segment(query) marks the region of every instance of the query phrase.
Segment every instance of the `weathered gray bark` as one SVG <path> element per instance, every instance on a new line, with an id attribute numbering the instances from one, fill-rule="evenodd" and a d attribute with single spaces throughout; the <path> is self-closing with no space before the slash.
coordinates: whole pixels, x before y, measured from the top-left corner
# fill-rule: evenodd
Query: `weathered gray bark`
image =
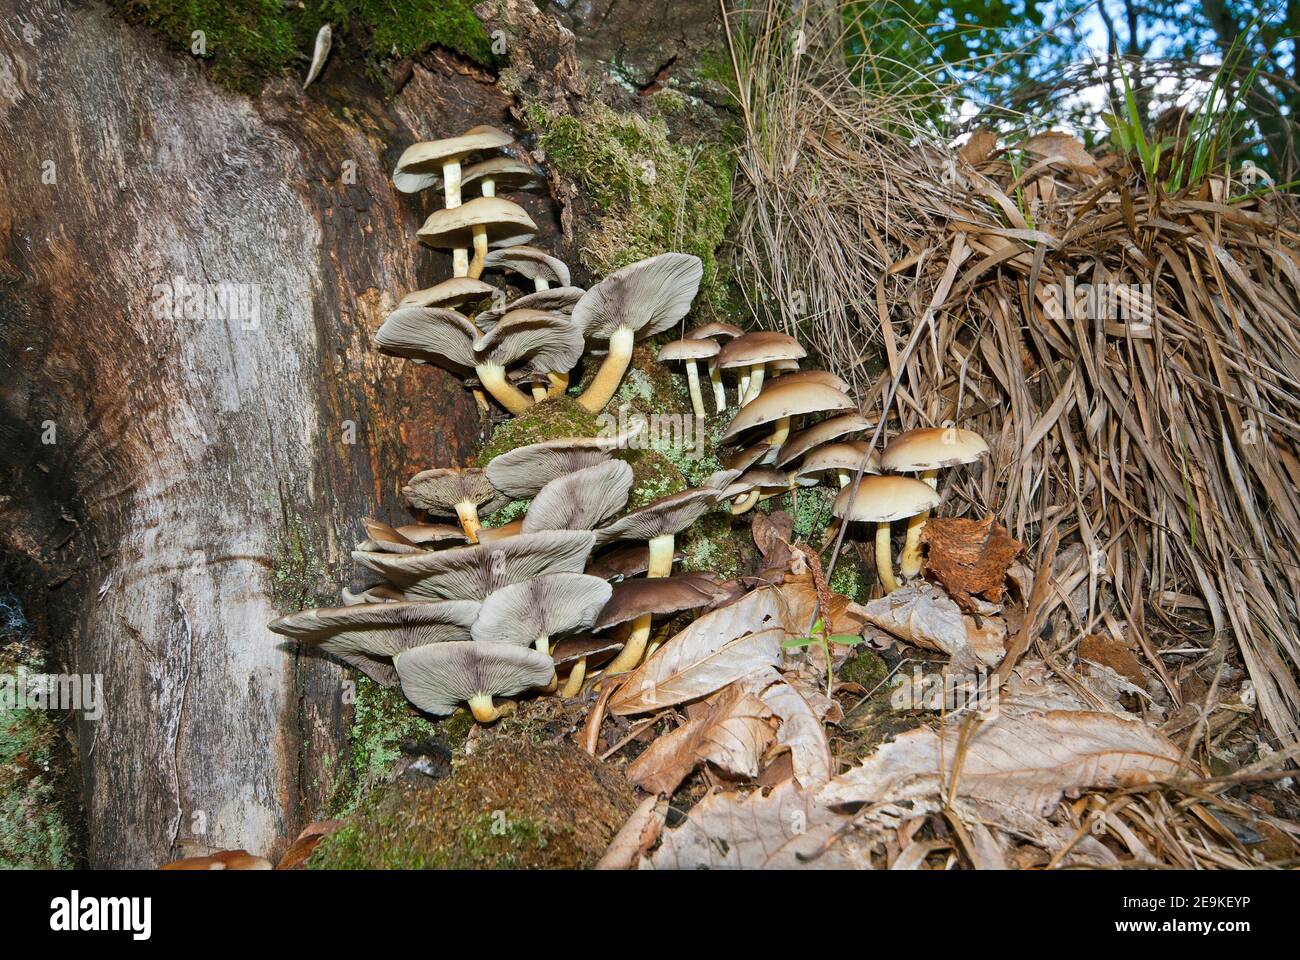
<path id="1" fill-rule="evenodd" d="M 381 358 L 368 337 L 401 294 L 445 274 L 444 259 L 417 249 L 413 236 L 430 200 L 395 194 L 387 175 L 401 146 L 484 122 L 509 127 L 508 102 L 485 78 L 437 53 L 388 101 L 356 71 L 337 66 L 305 93 L 289 79 L 274 82 L 253 102 L 212 86 L 194 65 L 98 6 L 47 0 L 0 0 L 0 483 L 0 542 L 40 576 L 69 670 L 103 675 L 104 716 L 78 729 L 92 866 L 149 866 L 196 849 L 241 847 L 273 856 L 318 809 L 332 786 L 346 718 L 341 670 L 283 647 L 265 628 L 279 602 L 333 601 L 352 570 L 347 554 L 364 515 L 404 516 L 396 491 L 404 477 L 426 466 L 464 461 L 481 429 L 469 395 L 442 371 Z M 179 275 L 191 282 L 249 284 L 259 297 L 260 322 L 164 315 L 157 286 Z M 548 203 L 528 201 L 538 224 L 552 224 Z"/>

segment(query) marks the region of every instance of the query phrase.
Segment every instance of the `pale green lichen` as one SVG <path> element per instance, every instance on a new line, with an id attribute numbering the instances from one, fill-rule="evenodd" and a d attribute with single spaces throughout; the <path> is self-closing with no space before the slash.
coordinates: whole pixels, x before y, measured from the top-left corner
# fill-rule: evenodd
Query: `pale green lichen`
<path id="1" fill-rule="evenodd" d="M 289 513 L 284 519 L 273 547 L 272 584 L 272 601 L 275 608 L 282 612 L 296 611 L 317 605 L 316 594 L 325 572 L 325 567 L 311 528 L 297 513 Z"/>

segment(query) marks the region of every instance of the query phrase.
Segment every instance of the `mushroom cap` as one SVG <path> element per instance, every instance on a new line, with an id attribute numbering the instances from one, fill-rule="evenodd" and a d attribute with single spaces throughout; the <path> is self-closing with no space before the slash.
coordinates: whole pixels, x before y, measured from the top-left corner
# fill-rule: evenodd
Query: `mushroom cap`
<path id="1" fill-rule="evenodd" d="M 749 469 L 738 478 L 734 483 L 745 484 L 750 490 L 755 487 L 766 488 L 786 488 L 790 486 L 793 478 L 790 473 L 772 468 L 759 466 Z"/>
<path id="2" fill-rule="evenodd" d="M 475 317 L 475 324 L 483 331 L 488 331 L 506 314 L 522 309 L 531 309 L 552 313 L 571 314 L 574 307 L 585 291 L 577 287 L 555 287 L 542 291 L 537 291 L 520 297 L 510 303 L 492 307 L 479 312 Z"/>
<path id="3" fill-rule="evenodd" d="M 728 342 L 718 354 L 718 366 L 724 369 L 761 364 L 780 360 L 804 358 L 807 352 L 798 341 L 785 334 L 769 331 L 760 331 L 742 335 Z"/>
<path id="4" fill-rule="evenodd" d="M 721 349 L 715 341 L 710 339 L 682 339 L 665 344 L 659 351 L 658 359 L 662 362 L 704 359 L 717 355 Z"/>
<path id="5" fill-rule="evenodd" d="M 474 164 L 462 170 L 462 184 L 466 185 L 487 178 L 493 179 L 497 191 L 521 191 L 535 189 L 546 182 L 545 175 L 532 165 L 522 160 L 509 156 L 498 156 Z"/>
<path id="6" fill-rule="evenodd" d="M 536 234 L 536 225 L 524 209 L 510 200 L 498 197 L 477 197 L 457 207 L 440 209 L 431 214 L 417 233 L 420 242 L 437 249 L 468 248 L 473 245 L 473 227 L 484 227 L 490 245 L 509 246 L 524 243 Z"/>
<path id="7" fill-rule="evenodd" d="M 727 339 L 742 336 L 744 332 L 741 328 L 729 323 L 718 321 L 699 325 L 687 331 L 685 336 L 689 339 L 698 339 L 722 337 Z"/>
<path id="8" fill-rule="evenodd" d="M 413 507 L 441 516 L 455 516 L 458 503 L 471 503 L 483 514 L 491 514 L 508 502 L 492 485 L 483 469 L 454 467 L 430 469 L 416 474 L 402 489 L 402 494 Z"/>
<path id="9" fill-rule="evenodd" d="M 848 396 L 830 387 L 812 382 L 797 382 L 786 386 L 762 392 L 742 408 L 721 437 L 721 441 L 726 441 L 753 427 L 777 421 L 787 417 L 820 412 L 855 409 L 855 404 Z"/>
<path id="10" fill-rule="evenodd" d="M 633 470 L 627 463 L 617 460 L 607 460 L 550 481 L 538 492 L 529 507 L 523 522 L 523 532 L 530 533 L 545 530 L 591 530 L 625 507 L 633 481 Z"/>
<path id="11" fill-rule="evenodd" d="M 515 309 L 507 313 L 487 332 L 479 336 L 473 345 L 480 360 L 505 366 L 527 359 L 534 369 L 548 371 L 566 371 L 572 368 L 582 356 L 585 343 L 581 327 L 565 314 L 529 309 Z"/>
<path id="12" fill-rule="evenodd" d="M 547 531 L 506 537 L 477 545 L 406 555 L 353 551 L 353 558 L 362 565 L 386 578 L 411 598 L 480 600 L 491 592 L 516 582 L 553 572 L 582 572 L 595 541 L 595 534 L 588 531 Z"/>
<path id="13" fill-rule="evenodd" d="M 517 245 L 490 251 L 485 258 L 485 268 L 490 269 L 498 269 L 512 271 L 534 281 L 539 277 L 567 288 L 571 283 L 571 275 L 568 267 L 563 261 L 534 246 L 526 245 Z"/>
<path id="14" fill-rule="evenodd" d="M 388 315 L 373 338 L 381 351 L 393 355 L 427 361 L 461 370 L 472 368 L 476 362 L 472 344 L 479 333 L 467 318 L 453 310 L 436 307 L 401 307 Z"/>
<path id="15" fill-rule="evenodd" d="M 958 428 L 923 428 L 904 432 L 893 439 L 882 451 L 881 464 L 885 469 L 898 472 L 909 472 L 933 470 L 974 462 L 989 452 L 988 444 L 980 435 L 970 430 Z"/>
<path id="16" fill-rule="evenodd" d="M 784 466 L 801 456 L 809 450 L 820 445 L 848 434 L 871 428 L 872 424 L 855 411 L 828 418 L 790 435 L 780 449 L 775 461 L 777 466 Z"/>
<path id="17" fill-rule="evenodd" d="M 477 152 L 501 148 L 512 142 L 512 136 L 488 125 L 479 125 L 458 137 L 416 143 L 407 148 L 399 158 L 393 176 L 394 184 L 400 192 L 415 193 L 441 182 L 442 165 L 452 162 L 457 162 Z"/>
<path id="18" fill-rule="evenodd" d="M 457 540 L 462 542 L 466 541 L 466 536 L 460 525 L 436 523 L 414 523 L 399 526 L 394 528 L 397 533 L 409 541 L 418 545 L 436 543 L 446 540 Z"/>
<path id="19" fill-rule="evenodd" d="M 446 280 L 427 288 L 411 292 L 404 296 L 399 303 L 398 307 L 456 307 L 469 302 L 474 302 L 492 296 L 498 289 L 480 280 L 464 277 L 459 277 Z"/>
<path id="20" fill-rule="evenodd" d="M 856 497 L 850 500 L 853 489 L 852 484 L 842 489 L 833 504 L 833 513 L 842 519 L 872 522 L 886 522 L 911 517 L 938 505 L 940 497 L 925 481 L 895 475 L 863 476 L 859 484 Z"/>
<path id="21" fill-rule="evenodd" d="M 724 467 L 731 470 L 745 471 L 756 464 L 767 461 L 775 452 L 770 444 L 760 442 L 729 455 L 722 462 Z"/>
<path id="22" fill-rule="evenodd" d="M 814 382 L 829 386 L 846 394 L 851 393 L 851 387 L 847 382 L 833 373 L 823 370 L 810 369 L 797 371 L 783 374 L 765 381 L 762 389 L 768 389 L 780 385 L 786 385 L 797 382 Z"/>
<path id="23" fill-rule="evenodd" d="M 556 573 L 517 583 L 496 591 L 485 598 L 480 612 L 470 631 L 474 641 L 531 645 L 541 636 L 548 637 L 573 630 L 589 628 L 600 614 L 611 594 L 610 584 L 596 577 L 578 573 Z"/>
<path id="24" fill-rule="evenodd" d="M 574 637 L 563 639 L 556 643 L 551 652 L 553 663 L 558 666 L 584 658 L 592 658 L 604 653 L 619 650 L 624 644 L 623 640 L 611 634 L 596 636 L 589 634 L 581 634 Z"/>
<path id="25" fill-rule="evenodd" d="M 769 377 L 775 378 L 775 377 L 799 370 L 799 361 L 796 359 L 777 359 L 779 360 L 769 361 L 766 365 L 766 371 Z"/>
<path id="26" fill-rule="evenodd" d="M 636 578 L 623 580 L 613 585 L 609 600 L 592 626 L 593 631 L 601 631 L 647 614 L 665 615 L 710 605 L 714 599 L 714 590 L 701 589 L 699 578 L 689 575 L 655 578 Z"/>
<path id="27" fill-rule="evenodd" d="M 631 543 L 606 550 L 600 555 L 591 559 L 585 569 L 586 573 L 611 581 L 629 578 L 646 572 L 649 567 L 649 549 L 647 543 Z M 683 554 L 679 551 L 674 553 L 674 562 L 682 558 Z"/>
<path id="28" fill-rule="evenodd" d="M 620 539 L 650 540 L 656 537 L 680 532 L 713 507 L 722 493 L 722 489 L 707 486 L 686 490 L 657 499 L 619 518 L 607 526 L 596 530 L 597 545 Z"/>
<path id="29" fill-rule="evenodd" d="M 553 677 L 554 666 L 550 656 L 532 648 L 503 643 L 477 643 L 473 641 L 461 641 L 414 648 L 404 653 L 394 661 L 404 694 L 419 709 L 435 715 L 446 715 L 477 695 L 508 696 L 533 687 L 546 686 Z"/>
<path id="30" fill-rule="evenodd" d="M 823 445 L 809 452 L 795 473 L 796 478 L 832 470 L 843 470 L 854 472 L 862 465 L 863 458 L 867 456 L 867 465 L 864 472 L 868 474 L 877 474 L 881 472 L 878 452 L 872 450 L 868 457 L 868 444 L 864 441 L 850 441 Z"/>
<path id="31" fill-rule="evenodd" d="M 636 331 L 639 338 L 650 337 L 671 327 L 682 319 L 689 310 L 702 278 L 702 264 L 699 258 L 688 254 L 670 252 L 633 263 L 617 270 L 587 291 L 572 311 L 588 337 L 608 340 L 618 328 L 627 327 Z"/>
<path id="32" fill-rule="evenodd" d="M 334 608 L 313 608 L 279 618 L 268 625 L 271 631 L 317 647 L 337 657 L 383 685 L 392 686 L 396 678 L 387 659 L 413 647 L 467 639 L 481 605 L 476 601 L 413 602 L 365 603 Z"/>
<path id="33" fill-rule="evenodd" d="M 634 431 L 610 436 L 583 438 L 559 438 L 519 447 L 498 455 L 486 467 L 488 477 L 498 490 L 514 499 L 522 499 L 533 496 L 551 480 L 606 461 L 614 451 L 624 445 Z"/>
<path id="34" fill-rule="evenodd" d="M 360 548 L 397 553 L 414 553 L 423 551 L 422 547 L 399 532 L 392 526 L 372 518 L 367 518 L 362 521 L 368 536 L 366 543 L 372 545 Z"/>

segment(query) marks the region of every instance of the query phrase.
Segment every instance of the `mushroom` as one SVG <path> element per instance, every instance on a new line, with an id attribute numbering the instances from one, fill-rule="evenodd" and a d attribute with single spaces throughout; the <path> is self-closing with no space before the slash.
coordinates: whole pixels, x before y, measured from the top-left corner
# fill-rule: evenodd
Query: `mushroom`
<path id="1" fill-rule="evenodd" d="M 640 421 L 623 433 L 610 436 L 558 438 L 516 448 L 496 456 L 486 467 L 488 478 L 499 491 L 513 499 L 522 499 L 533 497 L 550 481 L 583 468 L 607 461 L 615 450 L 622 448 L 645 424 Z"/>
<path id="2" fill-rule="evenodd" d="M 398 190 L 408 193 L 418 192 L 437 183 L 441 174 L 446 208 L 451 209 L 461 206 L 461 163 L 468 157 L 478 152 L 502 148 L 511 142 L 510 135 L 489 126 L 476 126 L 460 137 L 417 143 L 406 149 L 399 159 L 393 175 L 393 181 Z M 468 246 L 453 250 L 453 272 L 456 277 L 466 276 L 468 268 Z"/>
<path id="3" fill-rule="evenodd" d="M 545 175 L 528 163 L 510 156 L 499 156 L 482 161 L 464 169 L 462 175 L 462 185 L 467 186 L 478 181 L 483 197 L 495 197 L 498 189 L 508 192 L 534 190 L 546 182 Z"/>
<path id="4" fill-rule="evenodd" d="M 778 332 L 762 331 L 745 334 L 730 341 L 718 354 L 718 365 L 721 370 L 744 368 L 746 372 L 742 379 L 738 394 L 738 405 L 743 406 L 759 394 L 762 384 L 767 363 L 782 360 L 804 358 L 807 351 L 792 337 Z"/>
<path id="5" fill-rule="evenodd" d="M 535 369 L 530 366 L 526 366 L 518 370 L 507 373 L 507 379 L 510 384 L 526 394 L 531 394 L 532 401 L 536 403 L 545 400 L 551 382 L 547 373 Z"/>
<path id="6" fill-rule="evenodd" d="M 411 649 L 397 656 L 394 663 L 404 694 L 419 709 L 434 715 L 449 715 L 462 703 L 467 703 L 476 721 L 487 724 L 495 720 L 505 712 L 494 704 L 494 696 L 509 696 L 530 688 L 548 686 L 555 671 L 550 656 L 527 646 L 517 646 L 505 643 L 480 643 L 472 641 L 456 641 Z"/>
<path id="7" fill-rule="evenodd" d="M 741 487 L 747 488 L 746 492 L 732 503 L 731 514 L 738 515 L 745 513 L 761 500 L 780 495 L 793 489 L 794 484 L 792 474 L 769 467 L 755 466 L 743 473 L 729 490 Z"/>
<path id="8" fill-rule="evenodd" d="M 488 515 L 506 505 L 508 501 L 494 489 L 485 472 L 481 469 L 456 467 L 426 470 L 415 475 L 402 489 L 402 494 L 412 506 L 438 516 L 457 516 L 468 542 L 476 545 L 481 524 L 479 514 Z"/>
<path id="9" fill-rule="evenodd" d="M 537 651 L 550 656 L 550 641 L 553 636 L 574 630 L 590 628 L 610 598 L 611 588 L 608 583 L 596 577 L 578 573 L 556 573 L 517 583 L 490 594 L 483 602 L 482 609 L 471 630 L 474 641 L 509 643 L 534 646 Z M 553 673 L 547 685 L 552 690 L 555 679 Z"/>
<path id="10" fill-rule="evenodd" d="M 696 364 L 696 359 L 706 359 L 716 356 L 721 349 L 715 341 L 708 339 L 683 339 L 664 344 L 658 355 L 659 362 L 684 361 L 692 405 L 696 416 L 702 420 L 706 415 L 701 394 L 699 373 Z"/>
<path id="11" fill-rule="evenodd" d="M 445 540 L 457 540 L 463 543 L 466 539 L 463 530 L 459 525 L 435 523 L 415 523 L 403 525 L 393 528 L 395 533 L 412 543 L 423 546 L 429 544 L 436 545 Z"/>
<path id="12" fill-rule="evenodd" d="M 702 264 L 698 257 L 680 253 L 665 253 L 623 267 L 587 291 L 574 308 L 573 316 L 588 337 L 609 341 L 608 353 L 591 384 L 577 400 L 586 409 L 593 412 L 601 411 L 614 394 L 630 361 L 636 339 L 649 337 L 670 328 L 685 316 L 697 292 L 702 276 Z"/>
<path id="13" fill-rule="evenodd" d="M 711 339 L 717 342 L 721 339 L 726 340 L 743 335 L 743 330 L 732 324 L 720 321 L 699 325 L 686 332 L 685 339 Z M 727 406 L 725 389 L 716 355 L 710 360 L 709 367 L 710 381 L 713 388 L 716 412 L 722 412 Z"/>
<path id="14" fill-rule="evenodd" d="M 409 306 L 399 308 L 388 315 L 374 335 L 375 342 L 381 351 L 391 355 L 439 364 L 462 377 L 477 364 L 472 345 L 478 332 L 468 319 L 454 310 L 438 307 L 419 307 Z"/>
<path id="15" fill-rule="evenodd" d="M 571 283 L 571 273 L 564 262 L 535 247 L 527 245 L 516 245 L 490 251 L 485 260 L 485 268 L 507 270 L 519 274 L 532 281 L 536 291 L 546 291 L 553 284 L 567 288 Z"/>
<path id="16" fill-rule="evenodd" d="M 508 246 L 526 243 L 536 232 L 536 225 L 524 209 L 511 201 L 494 197 L 479 197 L 459 206 L 435 211 L 418 231 L 417 236 L 422 243 L 438 249 L 450 249 L 457 253 L 472 247 L 475 258 L 462 269 L 457 261 L 453 264 L 454 276 L 478 279 L 484 268 L 484 262 L 490 246 Z"/>
<path id="17" fill-rule="evenodd" d="M 537 494 L 523 520 L 522 532 L 531 533 L 546 530 L 591 530 L 625 507 L 633 481 L 633 470 L 627 463 L 617 460 L 609 460 L 549 481 Z"/>
<path id="18" fill-rule="evenodd" d="M 876 522 L 876 562 L 878 574 L 886 593 L 897 589 L 898 583 L 893 571 L 890 538 L 890 521 L 910 517 L 935 506 L 939 501 L 938 494 L 924 482 L 905 477 L 884 475 L 886 476 L 864 476 L 857 485 L 856 496 L 852 485 L 842 488 L 834 503 L 832 512 L 843 521 Z"/>
<path id="19" fill-rule="evenodd" d="M 384 686 L 393 686 L 397 679 L 389 660 L 412 647 L 467 639 L 481 607 L 475 599 L 436 602 L 364 603 L 335 608 L 312 608 L 279 618 L 268 624 L 271 631 L 332 654 Z"/>
<path id="20" fill-rule="evenodd" d="M 924 428 L 907 431 L 894 438 L 881 453 L 880 462 L 884 469 L 902 473 L 919 472 L 923 480 L 933 489 L 937 489 L 937 471 L 942 468 L 975 462 L 989 452 L 988 445 L 980 435 L 970 430 L 953 428 Z M 917 514 L 909 522 L 905 544 L 900 557 L 900 572 L 905 579 L 915 577 L 921 570 L 921 533 L 930 513 L 926 510 Z"/>
<path id="21" fill-rule="evenodd" d="M 483 384 L 513 414 L 518 415 L 533 405 L 531 399 L 509 384 L 505 374 L 505 367 L 528 358 L 533 369 L 549 373 L 567 373 L 582 356 L 584 341 L 581 326 L 568 315 L 524 308 L 510 310 L 488 331 L 480 335 L 472 344 L 478 360 L 475 370 Z"/>
<path id="22" fill-rule="evenodd" d="M 605 580 L 614 581 L 630 578 L 645 573 L 649 565 L 649 550 L 647 544 L 629 544 L 612 548 L 592 557 L 585 568 L 585 572 Z M 674 561 L 682 559 L 683 553 L 674 553 Z"/>
<path id="23" fill-rule="evenodd" d="M 831 372 L 823 370 L 799 370 L 771 378 L 765 383 L 765 387 L 771 387 L 799 382 L 815 382 L 831 387 L 849 395 L 851 388 L 846 381 Z M 769 364 L 769 371 L 776 364 Z"/>
<path id="24" fill-rule="evenodd" d="M 490 297 L 498 292 L 497 288 L 481 281 L 464 276 L 452 278 L 430 287 L 408 293 L 399 303 L 398 307 L 439 307 L 454 308 Z"/>
<path id="25" fill-rule="evenodd" d="M 864 440 L 826 444 L 811 451 L 795 471 L 794 476 L 800 478 L 833 473 L 841 489 L 849 484 L 866 457 L 867 463 L 864 472 L 870 474 L 880 474 L 880 457 Z"/>
<path id="26" fill-rule="evenodd" d="M 751 428 L 768 423 L 777 424 L 765 441 L 773 447 L 780 447 L 788 437 L 792 417 L 805 414 L 854 409 L 855 405 L 849 397 L 834 388 L 813 382 L 796 382 L 783 386 L 777 385 L 762 393 L 742 408 L 720 439 L 725 442 Z"/>
<path id="27" fill-rule="evenodd" d="M 813 448 L 852 433 L 871 428 L 872 424 L 856 412 L 850 412 L 828 418 L 792 434 L 781 447 L 775 459 L 775 464 L 779 467 L 786 466 Z"/>
<path id="28" fill-rule="evenodd" d="M 367 517 L 363 522 L 368 536 L 358 547 L 358 549 L 398 553 L 414 553 L 423 552 L 423 548 L 400 533 L 392 526 Z M 455 530 L 459 539 L 464 540 L 464 536 L 460 528 L 450 528 Z"/>
<path id="29" fill-rule="evenodd" d="M 538 533 L 510 536 L 476 545 L 410 555 L 355 551 L 351 554 L 357 562 L 383 576 L 410 598 L 481 600 L 490 593 L 510 584 L 548 573 L 563 572 L 582 572 L 597 536 L 589 531 L 546 531 Z"/>
<path id="30" fill-rule="evenodd" d="M 650 558 L 645 576 L 650 579 L 666 577 L 670 574 L 674 555 L 675 534 L 683 530 L 714 506 L 722 493 L 721 486 L 733 479 L 735 474 L 729 474 L 719 487 L 708 486 L 690 489 L 655 500 L 619 518 L 609 525 L 595 531 L 598 544 L 624 539 L 647 540 Z M 640 662 L 649 634 L 651 618 L 647 615 L 635 622 L 624 648 L 607 669 L 613 674 L 634 668 Z"/>

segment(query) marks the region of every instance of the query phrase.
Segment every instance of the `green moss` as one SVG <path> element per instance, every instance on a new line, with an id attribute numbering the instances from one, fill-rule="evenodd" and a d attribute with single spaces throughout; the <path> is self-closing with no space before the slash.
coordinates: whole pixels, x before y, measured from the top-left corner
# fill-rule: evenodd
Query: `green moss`
<path id="1" fill-rule="evenodd" d="M 484 525 L 492 528 L 504 526 L 524 516 L 532 502 L 532 497 L 523 499 L 511 501 L 499 510 L 493 513 Z"/>
<path id="2" fill-rule="evenodd" d="M 733 578 L 749 567 L 757 559 L 757 552 L 745 526 L 739 525 L 740 517 L 735 521 L 726 511 L 716 511 L 705 515 L 678 537 L 678 545 L 684 555 L 679 568 L 683 572 L 714 572 L 725 578 Z"/>
<path id="3" fill-rule="evenodd" d="M 873 691 L 884 680 L 888 673 L 888 667 L 879 655 L 869 650 L 863 650 L 846 660 L 836 673 L 839 680 L 855 683 L 867 691 Z"/>
<path id="4" fill-rule="evenodd" d="M 686 483 L 681 474 L 668 458 L 654 450 L 626 450 L 620 457 L 631 466 L 633 471 L 633 481 L 627 505 L 629 510 L 638 508 L 654 500 L 686 489 Z"/>
<path id="5" fill-rule="evenodd" d="M 534 103 L 527 112 L 551 166 L 573 178 L 582 196 L 590 200 L 599 214 L 596 225 L 582 235 L 580 253 L 584 265 L 600 277 L 623 265 L 667 251 L 683 251 L 700 257 L 705 270 L 694 310 L 697 316 L 708 318 L 735 313 L 725 271 L 717 255 L 731 217 L 734 158 L 729 148 L 714 144 L 688 144 L 672 140 L 663 118 L 618 113 L 600 102 L 593 102 L 577 115 L 556 113 Z"/>
<path id="6" fill-rule="evenodd" d="M 801 488 L 773 499 L 774 508 L 787 512 L 793 520 L 793 533 L 797 540 L 821 546 L 827 526 L 833 519 L 831 508 L 836 494 L 827 488 L 819 486 Z"/>
<path id="7" fill-rule="evenodd" d="M 515 448 L 547 440 L 569 437 L 594 437 L 601 434 L 602 422 L 570 397 L 556 397 L 534 405 L 521 415 L 505 421 L 495 430 L 478 457 L 478 465 L 485 467 L 496 457 Z"/>
<path id="8" fill-rule="evenodd" d="M 406 57 L 438 44 L 487 66 L 494 61 L 491 38 L 473 11 L 473 0 L 316 0 L 287 4 L 277 0 L 243 0 L 237 4 L 222 0 L 108 0 L 126 19 L 153 27 L 176 48 L 211 63 L 213 79 L 241 92 L 255 92 L 266 78 L 289 68 L 306 71 L 318 29 L 328 21 L 334 26 L 334 58 L 348 51 L 342 34 L 371 37 L 369 54 L 372 64 L 391 56 Z M 194 32 L 202 31 L 201 49 Z"/>
<path id="9" fill-rule="evenodd" d="M 842 552 L 828 584 L 833 592 L 846 596 L 858 603 L 864 603 L 868 600 L 869 591 L 874 575 L 874 570 L 869 577 L 866 569 L 856 550 L 846 547 Z"/>
<path id="10" fill-rule="evenodd" d="M 462 762 L 451 777 L 430 786 L 400 782 L 376 792 L 348 826 L 323 840 L 308 863 L 312 869 L 499 869 L 580 868 L 593 866 L 635 805 L 632 791 L 620 774 L 565 740 L 547 745 L 501 739 Z"/>
<path id="11" fill-rule="evenodd" d="M 294 611 L 317 605 L 316 597 L 317 589 L 325 572 L 325 565 L 320 556 L 310 527 L 294 512 L 286 517 L 273 549 L 272 586 L 273 607 L 282 612 Z"/>

